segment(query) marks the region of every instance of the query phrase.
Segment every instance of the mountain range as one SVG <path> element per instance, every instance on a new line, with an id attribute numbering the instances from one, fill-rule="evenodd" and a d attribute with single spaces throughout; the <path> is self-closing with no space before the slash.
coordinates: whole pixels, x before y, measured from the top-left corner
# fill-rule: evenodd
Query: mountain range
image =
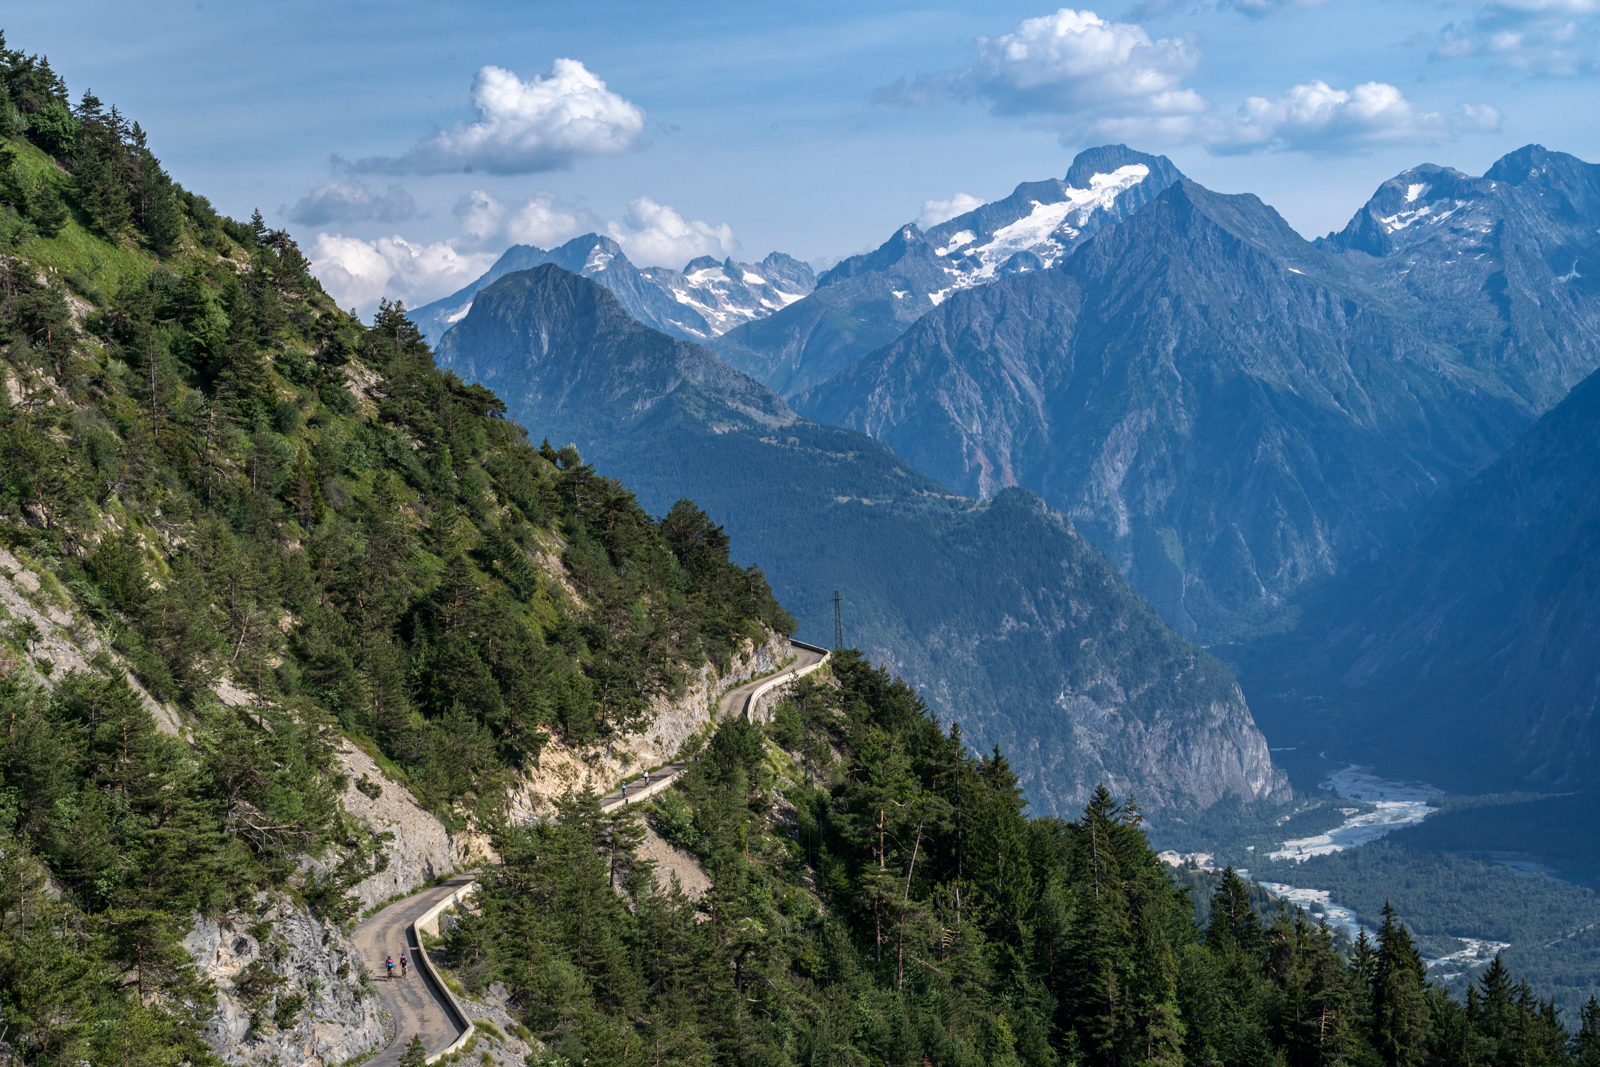
<path id="1" fill-rule="evenodd" d="M 1532 146 L 1501 160 L 1486 178 L 1447 184 L 1436 167 L 1390 180 L 1343 234 L 1308 243 L 1255 196 L 1218 194 L 1178 180 L 1127 221 L 1103 230 L 1057 266 L 958 293 L 918 320 L 901 338 L 792 400 L 806 417 L 869 432 L 919 469 L 960 491 L 985 497 L 1015 484 L 1039 492 L 1112 556 L 1176 627 L 1207 644 L 1283 626 L 1297 595 L 1398 551 L 1433 498 L 1486 467 L 1600 359 L 1600 319 L 1587 276 L 1600 221 L 1600 167 Z"/>
<path id="2" fill-rule="evenodd" d="M 776 589 L 816 633 L 831 589 L 844 589 L 865 649 L 909 675 L 942 709 L 979 708 L 973 719 L 994 725 L 1061 711 L 1057 675 L 997 641 L 1025 614 L 938 605 L 939 575 L 907 575 L 901 546 L 997 535 L 954 521 L 957 514 L 1055 515 L 1101 550 L 1179 633 L 1226 650 L 1278 729 L 1307 726 L 1291 705 L 1310 692 L 1332 722 L 1419 745 L 1472 694 L 1471 729 L 1454 735 L 1503 781 L 1579 782 L 1586 762 L 1586 615 L 1554 575 L 1576 574 L 1546 539 L 1514 543 L 1544 520 L 1519 496 L 1512 526 L 1472 517 L 1455 495 L 1562 434 L 1581 451 L 1571 414 L 1517 441 L 1600 362 L 1600 167 L 1533 145 L 1503 157 L 1481 179 L 1429 164 L 1387 180 L 1342 231 L 1308 242 L 1255 196 L 1218 194 L 1184 178 L 1166 160 L 1114 145 L 1080 154 L 1064 181 L 1025 184 L 1011 197 L 923 231 L 904 226 L 876 252 L 842 262 L 787 307 L 718 335 L 712 352 L 687 343 L 644 360 L 609 342 L 601 359 L 571 322 L 552 332 L 548 302 L 572 303 L 547 284 L 540 299 L 497 295 L 488 320 L 468 314 L 440 342 L 441 360 L 506 392 L 515 411 L 570 435 L 663 511 L 672 486 L 686 486 L 770 568 Z M 803 317 L 862 326 L 857 339 L 898 333 L 868 355 L 834 344 L 825 360 L 792 330 Z M 799 362 L 717 360 L 762 331 L 783 331 Z M 776 491 L 794 505 L 776 532 L 748 518 Z M 1498 595 L 1511 623 L 1474 630 L 1473 616 Z M 562 337 L 568 356 L 531 358 L 530 338 Z M 979 638 L 971 657 L 954 656 L 954 617 Z M 1042 755 L 1029 772 L 1043 783 L 1067 757 Z M 1559 492 L 1586 500 L 1580 469 L 1553 466 L 1573 481 Z M 1574 517 L 1559 535 L 1581 547 L 1589 529 Z M 803 557 L 783 545 L 791 529 L 806 530 Z M 1026 749 L 1028 732 L 1004 735 Z"/>
<path id="3" fill-rule="evenodd" d="M 756 265 L 703 256 L 690 261 L 681 272 L 663 267 L 636 268 L 615 239 L 590 233 L 548 251 L 532 245 L 516 245 L 507 250 L 485 274 L 457 292 L 415 310 L 411 316 L 425 336 L 436 343 L 447 330 L 466 315 L 477 292 L 504 275 L 550 263 L 592 279 L 612 291 L 634 319 L 681 339 L 705 342 L 739 325 L 768 315 L 805 297 L 816 284 L 811 266 L 776 251 Z"/>
<path id="4" fill-rule="evenodd" d="M 467 315 L 439 341 L 439 364 L 496 390 L 515 417 L 622 478 L 648 510 L 664 514 L 680 496 L 690 496 L 732 535 L 741 555 L 760 562 L 776 593 L 814 640 L 831 635 L 833 591 L 841 591 L 848 640 L 917 685 L 943 721 L 960 720 L 970 739 L 1005 746 L 1036 811 L 1067 813 L 1103 780 L 1157 808 L 1205 807 L 1228 795 L 1245 801 L 1288 797 L 1233 678 L 1223 665 L 1172 631 L 1099 551 L 1080 538 L 1071 523 L 1026 491 L 1012 490 L 984 503 L 954 494 L 861 433 L 802 420 L 773 391 L 722 363 L 702 347 L 667 336 L 632 319 L 614 292 L 549 263 L 503 277 L 478 292 Z"/>
<path id="5" fill-rule="evenodd" d="M 1565 791 L 1600 786 L 1595 760 L 1600 681 L 1600 569 L 1594 548 L 1600 535 L 1600 371 L 1584 380 L 1495 463 L 1438 502 L 1406 549 L 1366 580 L 1339 590 L 1295 632 L 1250 651 L 1249 669 L 1285 738 L 1355 737 L 1361 754 L 1390 753 L 1410 772 L 1462 790 L 1490 787 Z"/>

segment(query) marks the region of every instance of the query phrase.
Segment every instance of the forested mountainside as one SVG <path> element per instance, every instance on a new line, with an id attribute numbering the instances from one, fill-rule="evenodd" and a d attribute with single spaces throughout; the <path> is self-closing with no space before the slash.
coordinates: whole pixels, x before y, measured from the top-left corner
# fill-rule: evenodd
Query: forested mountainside
<path id="1" fill-rule="evenodd" d="M 1112 144 L 1079 152 L 1063 179 L 1020 183 L 1011 195 L 922 230 L 908 223 L 872 253 L 850 257 L 821 275 L 812 294 L 766 317 L 736 327 L 710 343 L 720 358 L 789 398 L 820 383 L 902 334 L 912 323 L 955 293 L 1002 278 L 1050 267 L 1104 227 L 1125 220 L 1183 175 L 1166 159 Z"/>
<path id="2" fill-rule="evenodd" d="M 1271 628 L 1294 596 L 1403 547 L 1440 488 L 1459 485 L 1496 457 L 1596 359 L 1595 300 L 1538 264 L 1567 262 L 1579 228 L 1600 226 L 1591 197 L 1550 191 L 1592 184 L 1595 167 L 1551 154 L 1548 179 L 1486 182 L 1478 206 L 1426 216 L 1400 233 L 1432 234 L 1384 259 L 1312 246 L 1253 196 L 1220 196 L 1187 181 L 1176 183 L 1127 221 L 1101 231 L 1059 266 L 954 295 L 893 344 L 794 401 L 802 415 L 870 432 L 922 471 L 963 492 L 988 496 L 1011 484 L 1034 489 L 1112 556 L 1176 627 L 1209 643 Z M 1453 333 L 1434 322 L 1457 311 L 1464 317 Z"/>
<path id="3" fill-rule="evenodd" d="M 1413 544 L 1372 579 L 1302 625 L 1300 631 L 1259 651 L 1251 666 L 1266 693 L 1295 689 L 1301 702 L 1315 695 L 1331 727 L 1361 737 L 1369 749 L 1405 752 L 1414 773 L 1482 788 L 1553 789 L 1600 786 L 1596 770 L 1596 663 L 1600 661 L 1600 576 L 1595 561 L 1600 539 L 1600 377 L 1599 371 L 1581 383 L 1493 465 L 1437 504 Z M 1292 680 L 1281 665 L 1292 660 L 1298 667 Z"/>
<path id="4" fill-rule="evenodd" d="M 777 396 L 703 350 L 633 322 L 615 296 L 593 282 L 550 265 L 505 276 L 478 294 L 471 310 L 441 341 L 439 361 L 466 377 L 494 387 L 519 419 L 570 442 L 633 487 L 647 508 L 664 509 L 682 493 L 698 501 L 732 534 L 741 556 L 761 560 L 784 602 L 794 608 L 814 640 L 831 639 L 833 591 L 842 594 L 848 639 L 922 688 L 944 720 L 959 719 L 974 737 L 1008 746 L 1037 811 L 1075 811 L 1101 780 L 1161 808 L 1208 806 L 1223 797 L 1287 800 L 1288 792 L 1233 680 L 1222 665 L 1171 631 L 1097 550 L 1032 495 L 1018 491 L 985 504 L 955 496 L 862 435 L 799 420 Z"/>
<path id="5" fill-rule="evenodd" d="M 371 796 L 407 789 L 452 829 L 491 833 L 504 824 L 508 789 L 551 740 L 592 747 L 640 729 L 653 697 L 678 689 L 691 671 L 792 626 L 758 570 L 729 563 L 726 537 L 687 501 L 658 521 L 571 451 L 535 447 L 492 393 L 440 370 L 402 309 L 385 305 L 369 329 L 340 311 L 306 272 L 307 262 L 285 233 L 224 218 L 166 176 L 138 126 L 87 93 L 74 106 L 48 64 L 0 45 L 0 560 L 0 721 L 0 1055 L 25 1064 L 212 1062 L 202 1036 L 217 1000 L 181 943 L 198 915 L 249 925 L 248 943 L 277 946 L 237 980 L 252 1034 L 286 1031 L 309 1009 L 274 967 L 300 935 L 271 918 L 309 905 L 334 940 L 357 906 L 348 891 L 381 864 L 387 844 L 346 810 L 340 750 L 354 744 L 376 777 L 353 783 Z M 331 962 L 317 1003 L 360 1002 L 362 969 L 346 958 L 333 988 Z"/>
<path id="6" fill-rule="evenodd" d="M 810 265 L 774 251 L 758 264 L 740 263 L 729 258 L 720 264 L 707 255 L 693 260 L 681 272 L 663 267 L 635 268 L 615 239 L 590 233 L 548 251 L 531 245 L 516 245 L 507 250 L 485 274 L 457 292 L 415 310 L 411 316 L 429 342 L 436 345 L 447 330 L 466 315 L 476 292 L 506 274 L 550 263 L 592 279 L 611 290 L 633 318 L 678 338 L 704 343 L 740 324 L 762 318 L 804 297 L 816 285 Z"/>
<path id="7" fill-rule="evenodd" d="M 978 757 L 928 713 L 911 689 L 849 652 L 834 661 L 832 686 L 803 683 L 765 729 L 738 718 L 722 724 L 683 782 L 651 804 L 650 824 L 704 866 L 712 885 L 696 901 L 642 863 L 635 832 L 585 798 L 567 803 L 560 819 L 507 834 L 504 866 L 486 876 L 472 911 L 446 937 L 448 958 L 470 991 L 503 983 L 548 1049 L 542 1062 L 625 1064 L 1183 1064 L 1590 1065 L 1600 1060 L 1600 1003 L 1581 1009 L 1570 1041 L 1554 1009 L 1494 963 L 1462 1004 L 1429 982 L 1413 939 L 1389 911 L 1374 941 L 1362 936 L 1349 960 L 1341 957 L 1327 928 L 1275 905 L 1258 915 L 1245 884 L 1231 869 L 1207 883 L 1206 926 L 1145 841 L 1139 810 L 1098 791 L 1076 821 L 1025 817 L 1017 778 L 1001 752 Z"/>

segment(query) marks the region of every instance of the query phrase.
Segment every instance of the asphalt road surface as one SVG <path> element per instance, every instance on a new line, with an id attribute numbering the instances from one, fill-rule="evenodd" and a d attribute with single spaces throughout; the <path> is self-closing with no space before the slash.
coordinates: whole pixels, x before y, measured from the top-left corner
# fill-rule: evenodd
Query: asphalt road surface
<path id="1" fill-rule="evenodd" d="M 416 945 L 411 936 L 411 922 L 434 905 L 473 880 L 473 875 L 463 875 L 390 905 L 357 926 L 354 944 L 372 975 L 381 1002 L 395 1023 L 395 1039 L 368 1062 L 371 1067 L 395 1067 L 412 1035 L 420 1033 L 429 1056 L 440 1053 L 462 1035 L 442 993 L 416 964 Z M 391 955 L 397 960 L 393 979 L 385 977 L 384 960 Z M 403 953 L 411 963 L 405 978 L 401 979 L 398 962 Z"/>

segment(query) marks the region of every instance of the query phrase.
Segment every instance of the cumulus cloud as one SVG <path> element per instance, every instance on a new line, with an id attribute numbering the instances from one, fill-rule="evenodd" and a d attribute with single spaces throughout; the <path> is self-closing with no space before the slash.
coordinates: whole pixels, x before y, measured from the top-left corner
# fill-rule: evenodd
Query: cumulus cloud
<path id="1" fill-rule="evenodd" d="M 1335 89 L 1320 80 L 1295 86 L 1273 101 L 1263 97 L 1249 97 L 1230 121 L 1219 126 L 1209 137 L 1214 152 L 1254 152 L 1264 149 L 1333 152 L 1365 149 L 1391 143 L 1432 139 L 1451 132 L 1493 130 L 1501 125 L 1501 112 L 1489 105 L 1462 105 L 1456 116 L 1421 111 L 1394 85 L 1371 81 L 1346 90 Z"/>
<path id="2" fill-rule="evenodd" d="M 1010 33 L 994 38 L 977 38 L 977 62 L 962 70 L 918 77 L 909 83 L 902 79 L 875 92 L 876 102 L 923 108 L 950 97 L 988 101 L 994 114 L 1024 116 L 1062 132 L 1064 140 L 1101 133 L 1182 136 L 1211 105 L 1200 95 L 1180 83 L 1197 65 L 1201 53 L 1187 38 L 1153 38 L 1138 24 L 1104 20 L 1094 12 L 1062 8 L 1053 14 L 1023 21 Z"/>
<path id="3" fill-rule="evenodd" d="M 987 100 L 995 114 L 1021 116 L 1027 123 L 1058 131 L 1063 145 L 1078 145 L 1091 138 L 1174 144 L 1201 144 L 1218 153 L 1269 151 L 1330 152 L 1360 150 L 1401 141 L 1429 142 L 1458 133 L 1499 128 L 1500 113 L 1490 105 L 1460 105 L 1454 113 L 1422 112 L 1393 85 L 1370 81 L 1345 90 L 1318 80 L 1296 85 L 1277 98 L 1251 97 L 1231 116 L 1221 114 L 1214 103 L 1183 83 L 1201 59 L 1198 47 L 1190 38 L 1152 38 L 1140 24 L 1105 20 L 1092 11 L 1063 8 L 1053 14 L 1023 21 L 1010 34 L 976 40 L 976 62 L 964 69 L 898 81 L 875 92 L 877 102 L 907 106 L 931 106 L 944 98 Z M 1234 0 L 1234 6 L 1263 15 L 1292 6 L 1312 6 L 1322 0 Z M 1600 0 L 1502 0 L 1507 3 L 1600 4 Z"/>
<path id="4" fill-rule="evenodd" d="M 556 59 L 549 75 L 524 82 L 513 72 L 490 64 L 478 69 L 470 95 L 478 120 L 436 132 L 399 158 L 370 158 L 355 165 L 358 170 L 383 173 L 440 173 L 475 169 L 497 174 L 522 174 L 564 169 L 580 158 L 620 153 L 632 147 L 644 130 L 645 114 L 641 108 L 611 90 L 578 60 Z"/>
<path id="5" fill-rule="evenodd" d="M 1474 18 L 1448 24 L 1438 34 L 1430 57 L 1437 61 L 1476 57 L 1500 70 L 1557 76 L 1575 76 L 1600 71 L 1600 0 L 1492 0 L 1475 5 Z"/>
<path id="6" fill-rule="evenodd" d="M 401 299 L 411 306 L 418 306 L 467 284 L 485 272 L 498 256 L 492 252 L 462 253 L 449 241 L 419 245 L 397 235 L 370 240 L 320 232 L 309 248 L 313 272 L 324 287 L 341 305 L 367 313 L 383 298 Z"/>
<path id="7" fill-rule="evenodd" d="M 680 270 L 689 260 L 708 254 L 721 259 L 732 255 L 736 249 L 733 230 L 726 224 L 713 225 L 702 221 L 686 220 L 673 208 L 658 203 L 647 197 L 641 197 L 630 202 L 628 211 L 621 223 L 613 222 L 608 225 L 609 235 L 622 246 L 629 260 L 638 266 L 666 266 Z"/>
<path id="8" fill-rule="evenodd" d="M 373 193 L 364 182 L 333 179 L 316 185 L 291 208 L 287 208 L 287 217 L 292 222 L 310 225 L 323 225 L 370 220 L 393 222 L 409 219 L 417 213 L 414 199 L 401 186 L 391 185 L 381 196 Z"/>
<path id="9" fill-rule="evenodd" d="M 585 208 L 565 201 L 550 192 L 538 192 L 519 203 L 504 204 L 484 190 L 474 190 L 460 198 L 452 212 L 459 220 L 462 242 L 470 246 L 518 244 L 531 244 L 546 248 L 554 247 L 581 233 L 601 229 L 604 222 Z"/>
<path id="10" fill-rule="evenodd" d="M 966 193 L 959 193 L 949 199 L 924 201 L 917 220 L 917 225 L 924 230 L 968 212 L 982 205 L 985 201 Z"/>

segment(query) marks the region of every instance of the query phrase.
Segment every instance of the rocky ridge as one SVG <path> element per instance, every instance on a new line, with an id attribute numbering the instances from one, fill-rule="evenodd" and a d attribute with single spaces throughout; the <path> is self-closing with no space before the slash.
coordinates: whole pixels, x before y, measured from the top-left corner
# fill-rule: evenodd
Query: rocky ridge
<path id="1" fill-rule="evenodd" d="M 636 268 L 615 239 L 588 233 L 549 251 L 530 245 L 514 245 L 482 276 L 455 293 L 413 311 L 411 318 L 436 347 L 446 332 L 466 316 L 477 293 L 505 275 L 550 263 L 592 279 L 612 291 L 633 318 L 678 339 L 705 342 L 736 326 L 765 317 L 801 299 L 815 287 L 815 277 L 809 265 L 776 251 L 757 264 L 737 262 L 730 257 L 719 263 L 710 256 L 697 257 L 679 271 L 663 267 Z"/>

